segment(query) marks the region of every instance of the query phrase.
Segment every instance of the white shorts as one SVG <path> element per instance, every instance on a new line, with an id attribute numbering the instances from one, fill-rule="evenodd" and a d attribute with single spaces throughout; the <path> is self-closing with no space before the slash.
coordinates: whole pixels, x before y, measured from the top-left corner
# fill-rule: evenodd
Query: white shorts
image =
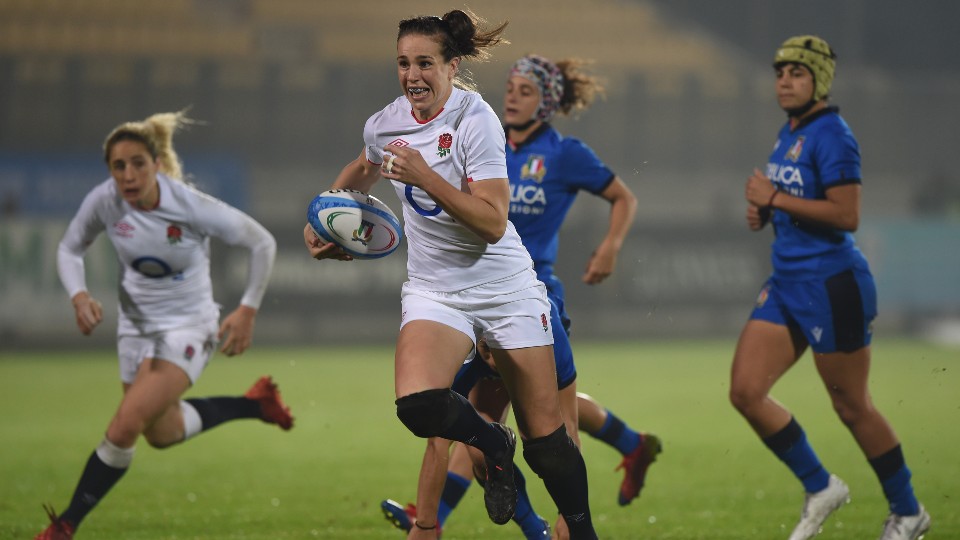
<path id="1" fill-rule="evenodd" d="M 118 350 L 120 375 L 122 382 L 130 384 L 134 381 L 138 370 L 144 359 L 151 358 L 170 362 L 181 368 L 188 376 L 192 384 L 196 382 L 215 352 L 218 343 L 217 334 L 219 329 L 218 322 L 214 321 L 206 326 L 200 326 L 181 328 L 160 332 L 138 335 L 122 335 L 118 337 Z"/>
<path id="2" fill-rule="evenodd" d="M 520 286 L 512 292 L 504 292 L 504 282 L 474 287 L 464 291 L 448 293 L 422 290 L 405 283 L 401 292 L 402 315 L 401 328 L 412 320 L 428 320 L 440 323 L 460 331 L 469 337 L 476 347 L 477 338 L 484 337 L 491 348 L 506 349 L 516 349 L 553 344 L 550 309 L 544 284 L 537 280 L 533 274 L 524 272 L 510 279 Z M 473 355 L 472 351 L 465 360 L 470 360 Z"/>

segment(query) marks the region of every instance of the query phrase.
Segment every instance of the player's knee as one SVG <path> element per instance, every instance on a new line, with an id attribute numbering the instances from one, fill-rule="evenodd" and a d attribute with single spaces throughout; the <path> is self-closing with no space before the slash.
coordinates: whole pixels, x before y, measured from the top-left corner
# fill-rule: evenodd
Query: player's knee
<path id="1" fill-rule="evenodd" d="M 755 407 L 762 404 L 768 394 L 767 390 L 759 385 L 738 381 L 734 379 L 731 384 L 728 396 L 730 402 L 737 411 L 746 416 L 750 416 Z"/>
<path id="2" fill-rule="evenodd" d="M 523 454 L 524 458 L 530 467 L 539 477 L 544 478 L 552 477 L 563 474 L 572 469 L 572 464 L 581 459 L 579 450 L 567 433 L 565 426 L 561 425 L 557 430 L 546 436 L 529 440 L 524 443 Z"/>
<path id="3" fill-rule="evenodd" d="M 401 422 L 416 436 L 425 438 L 441 436 L 456 420 L 458 407 L 457 398 L 450 389 L 432 389 L 401 397 L 396 400 L 397 415 Z"/>
<path id="4" fill-rule="evenodd" d="M 142 423 L 132 420 L 115 417 L 109 426 L 106 434 L 108 439 L 114 443 L 123 447 L 129 447 L 133 446 L 143 431 L 143 427 Z"/>

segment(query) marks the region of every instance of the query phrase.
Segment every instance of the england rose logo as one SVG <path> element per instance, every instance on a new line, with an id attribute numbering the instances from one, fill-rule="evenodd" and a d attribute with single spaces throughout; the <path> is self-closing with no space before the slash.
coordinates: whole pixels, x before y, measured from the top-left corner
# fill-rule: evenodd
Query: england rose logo
<path id="1" fill-rule="evenodd" d="M 439 137 L 438 142 L 438 150 L 437 155 L 440 157 L 444 157 L 449 154 L 453 139 L 451 134 L 445 133 Z"/>
<path id="2" fill-rule="evenodd" d="M 167 229 L 167 239 L 170 244 L 177 244 L 181 242 L 182 238 L 182 231 L 179 226 L 173 225 L 169 225 Z"/>

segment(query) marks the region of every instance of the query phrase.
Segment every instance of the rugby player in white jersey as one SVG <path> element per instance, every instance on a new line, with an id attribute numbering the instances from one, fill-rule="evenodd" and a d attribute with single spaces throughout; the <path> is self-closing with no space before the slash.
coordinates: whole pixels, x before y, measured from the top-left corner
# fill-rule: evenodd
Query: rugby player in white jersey
<path id="1" fill-rule="evenodd" d="M 478 338 L 486 339 L 511 398 L 528 465 L 538 474 L 570 527 L 571 538 L 596 538 L 588 505 L 586 471 L 580 452 L 567 433 L 560 410 L 553 355 L 549 305 L 544 285 L 536 279 L 532 261 L 508 218 L 509 198 L 503 130 L 493 109 L 459 77 L 463 58 L 485 58 L 487 48 L 499 43 L 505 24 L 486 31 L 477 16 L 453 9 L 442 17 L 423 16 L 400 21 L 397 42 L 397 74 L 404 94 L 368 120 L 364 129 L 364 151 L 344 168 L 332 186 L 368 192 L 381 177 L 391 180 L 403 206 L 404 228 L 408 242 L 408 280 L 402 288 L 401 327 L 395 354 L 395 387 L 398 418 L 417 436 L 462 441 L 485 453 L 485 502 L 490 519 L 501 525 L 512 518 L 517 500 L 512 461 L 517 439 L 508 427 L 484 421 L 466 399 L 449 388 L 463 361 L 473 358 Z M 303 237 L 312 257 L 349 260 L 349 256 L 334 244 L 325 244 L 306 226 Z M 419 515 L 407 538 L 436 538 L 436 503 Z M 425 461 L 448 459 L 432 449 L 441 447 L 428 444 Z M 443 483 L 442 474 L 425 481 Z"/>
<path id="2" fill-rule="evenodd" d="M 51 524 L 35 538 L 42 540 L 71 539 L 84 518 L 124 474 L 132 461 L 135 443 L 141 435 L 156 449 L 172 446 L 228 420 L 254 417 L 290 430 L 293 419 L 270 377 L 262 377 L 242 396 L 180 399 L 199 377 L 222 340 L 220 351 L 229 356 L 243 353 L 251 345 L 254 322 L 272 270 L 276 249 L 274 237 L 252 217 L 182 182 L 181 165 L 171 142 L 175 131 L 189 121 L 182 113 L 161 113 L 140 122 L 123 123 L 112 131 L 104 144 L 104 156 L 112 177 L 90 190 L 65 233 L 58 250 L 58 272 L 71 299 L 80 331 L 89 335 L 102 320 L 102 305 L 87 292 L 83 254 L 98 235 L 105 232 L 115 249 L 120 266 L 118 340 L 119 366 L 124 395 L 101 443 L 90 456 L 68 508 L 60 515 L 48 506 Z M 249 251 L 248 279 L 240 305 L 219 323 L 220 307 L 213 299 L 209 257 L 211 236 Z"/>

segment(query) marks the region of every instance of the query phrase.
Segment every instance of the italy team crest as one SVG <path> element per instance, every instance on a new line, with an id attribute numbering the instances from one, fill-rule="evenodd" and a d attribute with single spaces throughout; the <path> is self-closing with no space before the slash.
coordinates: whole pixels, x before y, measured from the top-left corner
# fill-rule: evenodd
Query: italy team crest
<path id="1" fill-rule="evenodd" d="M 805 139 L 805 135 L 800 135 L 786 153 L 785 158 L 790 160 L 794 162 L 798 161 L 802 152 Z"/>
<path id="2" fill-rule="evenodd" d="M 362 220 L 361 225 L 353 232 L 352 239 L 359 242 L 365 246 L 371 240 L 374 226 L 374 224 L 368 221 Z"/>
<path id="3" fill-rule="evenodd" d="M 535 155 L 531 154 L 528 158 L 527 162 L 521 167 L 521 179 L 532 179 L 539 183 L 542 181 L 546 173 L 545 161 L 545 157 L 541 155 Z"/>

